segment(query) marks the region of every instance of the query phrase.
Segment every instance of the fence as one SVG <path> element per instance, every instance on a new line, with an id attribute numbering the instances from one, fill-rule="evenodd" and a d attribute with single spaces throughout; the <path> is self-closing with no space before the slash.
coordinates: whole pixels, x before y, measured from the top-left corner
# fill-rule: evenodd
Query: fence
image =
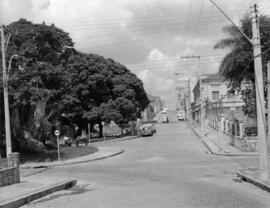
<path id="1" fill-rule="evenodd" d="M 219 135 L 221 136 L 225 136 L 230 139 L 229 140 L 230 144 L 239 148 L 243 151 L 250 152 L 257 151 L 258 138 L 257 137 L 257 127 L 253 125 L 248 124 L 238 120 L 231 117 L 229 117 L 224 114 L 218 115 L 211 114 L 208 116 L 209 126 L 211 127 L 217 131 L 218 131 Z"/>

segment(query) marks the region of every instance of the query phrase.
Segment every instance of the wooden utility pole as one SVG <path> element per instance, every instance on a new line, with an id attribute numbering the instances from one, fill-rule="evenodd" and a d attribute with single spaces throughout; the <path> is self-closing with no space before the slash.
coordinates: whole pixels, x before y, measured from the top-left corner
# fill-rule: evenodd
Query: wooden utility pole
<path id="1" fill-rule="evenodd" d="M 200 109 L 201 121 L 201 137 L 203 140 L 205 133 L 205 128 L 204 111 L 204 105 L 203 101 L 204 103 L 202 92 L 202 83 L 201 78 L 202 80 L 202 75 L 200 60 L 201 56 L 191 55 L 193 56 L 183 56 L 180 58 L 197 58 L 198 60 L 198 66 L 200 73 L 199 80 L 199 84 L 200 90 L 199 88 L 200 96 L 200 107 L 201 111 Z"/>
<path id="2" fill-rule="evenodd" d="M 190 122 L 191 118 L 191 103 L 190 88 L 191 88 L 190 85 L 191 80 L 189 79 L 187 82 L 187 86 L 186 99 L 185 97 L 186 101 L 185 103 L 186 103 L 187 114 L 186 116 L 187 120 L 189 120 Z"/>
<path id="3" fill-rule="evenodd" d="M 258 15 L 257 6 L 258 5 L 254 4 L 252 14 L 252 23 L 253 45 L 254 65 L 255 75 L 256 97 L 257 119 L 258 132 L 259 144 L 259 157 L 260 173 L 261 179 L 266 180 L 268 179 L 268 165 L 267 144 L 266 131 L 265 108 L 265 101 L 264 96 L 263 77 L 262 62 L 261 51 L 261 44 L 260 37 L 259 20 Z"/>
<path id="4" fill-rule="evenodd" d="M 267 107 L 268 123 L 268 130 L 267 145 L 267 149 L 268 151 L 268 147 L 270 138 L 270 61 L 268 61 L 267 64 Z"/>
<path id="5" fill-rule="evenodd" d="M 265 107 L 264 91 L 263 84 L 263 74 L 262 67 L 261 48 L 260 33 L 258 13 L 257 4 L 254 4 L 252 8 L 252 40 L 237 26 L 213 0 L 209 0 L 227 19 L 231 22 L 244 37 L 252 44 L 253 48 L 254 63 L 255 77 L 256 99 L 257 121 L 258 130 L 259 148 L 259 156 L 260 176 L 262 180 L 266 180 L 269 178 L 268 169 L 268 162 L 267 143 L 266 130 Z"/>
<path id="6" fill-rule="evenodd" d="M 8 157 L 10 153 L 12 153 L 11 143 L 11 139 L 10 122 L 9 106 L 8 93 L 8 82 L 7 77 L 6 62 L 6 58 L 5 54 L 6 50 L 5 45 L 5 41 L 4 28 L 2 24 L 1 26 L 1 42 L 2 60 L 2 65 L 3 75 L 2 79 L 3 79 L 4 102 L 5 120 L 5 127 L 6 145 L 6 156 Z"/>

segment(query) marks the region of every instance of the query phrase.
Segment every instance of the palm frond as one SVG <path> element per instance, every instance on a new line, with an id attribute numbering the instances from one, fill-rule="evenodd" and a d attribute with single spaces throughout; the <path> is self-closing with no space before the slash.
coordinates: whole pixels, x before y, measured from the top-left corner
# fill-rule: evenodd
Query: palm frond
<path id="1" fill-rule="evenodd" d="M 236 40 L 233 38 L 225 38 L 227 39 L 222 39 L 219 41 L 214 45 L 214 49 L 222 49 L 230 47 L 232 47 L 236 44 Z"/>

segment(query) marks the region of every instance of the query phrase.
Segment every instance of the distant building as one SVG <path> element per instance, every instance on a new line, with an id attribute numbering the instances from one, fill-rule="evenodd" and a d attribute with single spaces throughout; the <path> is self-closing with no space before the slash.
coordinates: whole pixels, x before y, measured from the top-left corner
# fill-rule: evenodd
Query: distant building
<path id="1" fill-rule="evenodd" d="M 190 80 L 182 80 L 177 82 L 177 85 L 175 89 L 176 91 L 176 110 L 183 112 L 185 112 L 185 114 L 186 118 L 190 118 L 191 110 L 190 111 L 191 107 L 190 101 L 191 103 L 190 88 Z"/>
<path id="2" fill-rule="evenodd" d="M 161 111 L 162 110 L 164 106 L 163 105 L 164 102 L 162 101 L 160 97 L 156 96 L 153 96 L 148 94 L 148 96 L 147 94 L 149 101 L 150 99 L 150 102 L 147 108 L 142 112 L 142 116 L 143 120 L 153 120 L 157 113 Z"/>

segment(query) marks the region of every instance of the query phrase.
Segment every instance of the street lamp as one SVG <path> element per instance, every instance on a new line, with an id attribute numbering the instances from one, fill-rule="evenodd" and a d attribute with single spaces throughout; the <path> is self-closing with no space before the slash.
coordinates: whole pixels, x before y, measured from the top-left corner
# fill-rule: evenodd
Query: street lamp
<path id="1" fill-rule="evenodd" d="M 8 90 L 8 80 L 9 74 L 11 67 L 12 60 L 18 56 L 19 55 L 15 54 L 11 56 L 9 62 L 8 69 L 6 72 L 6 64 L 5 59 L 5 55 L 2 51 L 3 74 L 3 84 L 4 98 L 4 102 L 5 120 L 5 126 L 6 144 L 6 155 L 8 159 L 9 154 L 12 153 L 11 133 L 10 126 L 10 116 L 9 107 Z"/>
<path id="2" fill-rule="evenodd" d="M 18 57 L 18 54 L 15 54 L 10 57 L 8 69 L 7 74 L 7 81 L 8 81 L 10 69 L 11 69 L 11 64 L 13 59 Z"/>
<path id="3" fill-rule="evenodd" d="M 201 78 L 202 80 L 202 75 L 200 60 L 201 56 L 197 55 L 194 55 L 190 56 L 181 56 L 181 58 L 197 58 L 198 60 L 198 65 L 200 73 L 199 80 L 199 84 L 200 90 L 199 88 L 200 95 L 200 99 L 201 113 L 200 111 L 201 117 L 201 138 L 203 139 L 205 134 L 205 130 L 204 115 L 204 106 L 202 94 L 202 85 Z"/>

